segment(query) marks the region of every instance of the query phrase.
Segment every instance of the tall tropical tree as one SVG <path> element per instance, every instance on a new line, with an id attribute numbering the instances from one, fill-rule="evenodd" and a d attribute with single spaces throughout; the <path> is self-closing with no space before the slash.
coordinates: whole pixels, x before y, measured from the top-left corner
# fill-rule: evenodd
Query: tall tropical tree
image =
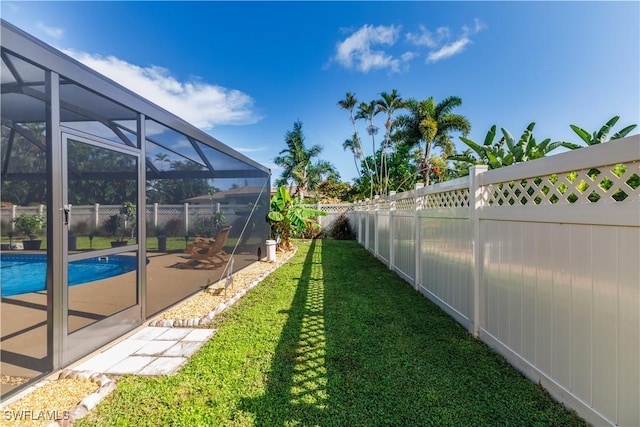
<path id="1" fill-rule="evenodd" d="M 356 123 L 356 119 L 354 111 L 359 102 L 353 92 L 347 92 L 343 100 L 339 100 L 337 104 L 340 108 L 348 111 L 350 116 L 350 120 L 354 129 L 353 138 L 344 141 L 343 148 L 345 150 L 349 149 L 352 153 L 354 157 L 354 161 L 356 164 L 356 169 L 359 177 L 361 176 L 361 172 L 358 166 L 358 161 L 363 158 L 363 153 Z"/>
<path id="2" fill-rule="evenodd" d="M 274 163 L 284 169 L 279 180 L 277 181 L 277 185 L 285 185 L 290 182 L 296 185 L 296 189 L 293 195 L 297 195 L 302 200 L 309 190 L 310 182 L 312 187 L 318 179 L 331 173 L 337 173 L 334 166 L 327 162 L 321 160 L 313 165 L 312 159 L 318 157 L 322 150 L 321 145 L 314 145 L 308 149 L 305 145 L 304 135 L 302 129 L 302 122 L 298 120 L 294 124 L 293 129 L 289 131 L 285 134 L 285 143 L 287 148 L 283 150 L 274 159 Z"/>
<path id="3" fill-rule="evenodd" d="M 470 150 L 462 154 L 457 154 L 448 158 L 451 160 L 466 162 L 472 164 L 486 164 L 490 169 L 494 169 L 543 157 L 566 143 L 561 141 L 551 142 L 550 137 L 538 143 L 533 135 L 533 130 L 535 126 L 535 122 L 531 122 L 523 132 L 518 141 L 516 141 L 509 131 L 504 128 L 500 128 L 503 135 L 498 141 L 494 141 L 496 136 L 496 127 L 494 124 L 487 133 L 483 144 L 481 145 L 465 137 L 460 137 L 460 140 L 468 146 Z"/>
<path id="4" fill-rule="evenodd" d="M 460 137 L 460 140 L 469 147 L 462 153 L 457 153 L 449 158 L 450 160 L 463 162 L 471 164 L 487 165 L 491 169 L 495 169 L 503 166 L 503 159 L 505 155 L 504 144 L 504 139 L 502 138 L 496 141 L 497 129 L 496 125 L 493 125 L 486 134 L 484 141 L 482 145 L 466 137 Z"/>
<path id="5" fill-rule="evenodd" d="M 420 148 L 413 148 L 406 144 L 398 144 L 394 142 L 394 150 L 389 153 L 387 160 L 388 169 L 386 178 L 388 181 L 388 188 L 399 192 L 413 189 L 415 184 L 422 175 L 419 171 L 419 166 L 423 158 L 422 152 Z M 363 162 L 361 167 L 363 171 L 362 177 L 357 178 L 354 182 L 352 193 L 356 198 L 361 199 L 369 197 L 369 191 L 371 187 L 370 178 L 374 173 L 369 174 L 364 172 L 365 166 Z M 381 150 L 378 150 L 375 156 L 369 156 L 369 164 L 373 164 L 380 163 Z"/>
<path id="6" fill-rule="evenodd" d="M 621 139 L 628 135 L 631 131 L 637 127 L 637 124 L 627 126 L 615 134 L 609 139 L 607 139 L 609 133 L 619 119 L 619 116 L 614 116 L 604 125 L 597 131 L 595 131 L 591 134 L 582 128 L 575 125 L 570 125 L 571 129 L 582 139 L 587 146 L 603 143 L 609 140 Z M 575 149 L 583 147 L 580 145 L 569 143 L 562 144 L 567 148 Z"/>
<path id="7" fill-rule="evenodd" d="M 410 114 L 398 117 L 398 125 L 402 127 L 402 137 L 406 143 L 412 146 L 424 144 L 424 156 L 421 167 L 421 171 L 426 185 L 429 185 L 430 165 L 429 159 L 432 157 L 432 148 L 439 148 L 445 158 L 453 154 L 454 144 L 451 138 L 451 132 L 460 132 L 465 136 L 470 132 L 471 125 L 468 119 L 463 115 L 452 113 L 452 110 L 462 104 L 461 97 L 451 96 L 436 104 L 433 97 L 420 101 L 413 99 L 408 100 L 406 106 Z"/>
<path id="8" fill-rule="evenodd" d="M 502 128 L 501 129 L 508 152 L 504 160 L 507 165 L 528 161 L 544 157 L 552 151 L 558 148 L 565 143 L 561 141 L 552 142 L 549 137 L 538 143 L 533 135 L 533 130 L 535 126 L 535 122 L 531 122 L 523 132 L 518 141 L 516 142 L 512 135 L 506 129 Z"/>
<path id="9" fill-rule="evenodd" d="M 160 165 L 161 169 L 165 163 L 170 163 L 171 161 L 167 153 L 157 153 L 153 161 L 156 164 Z"/>
<path id="10" fill-rule="evenodd" d="M 308 181 L 307 186 L 307 190 L 310 191 L 317 192 L 318 186 L 326 180 L 339 181 L 340 175 L 335 167 L 331 162 L 324 160 L 319 160 L 314 163 L 309 163 L 307 166 L 307 177 Z"/>
<path id="11" fill-rule="evenodd" d="M 353 154 L 355 167 L 359 177 L 361 176 L 361 171 L 358 162 L 363 156 L 363 153 L 359 142 L 358 141 L 358 137 L 356 132 L 353 136 L 351 139 L 346 139 L 343 143 L 343 148 L 346 152 L 346 150 L 350 150 Z"/>
<path id="12" fill-rule="evenodd" d="M 371 136 L 372 144 L 372 152 L 375 157 L 376 149 L 375 136 L 379 130 L 374 124 L 374 118 L 380 111 L 375 101 L 371 101 L 368 103 L 362 102 L 358 105 L 358 109 L 355 116 L 355 119 L 360 119 L 368 122 L 367 128 L 367 133 Z M 371 182 L 372 185 L 371 190 L 371 197 L 373 197 L 374 190 L 379 192 L 379 183 L 375 184 L 377 180 L 372 177 Z M 373 168 L 376 178 L 379 174 L 377 164 L 374 163 Z"/>
<path id="13" fill-rule="evenodd" d="M 387 194 L 389 185 L 388 176 L 387 153 L 392 145 L 391 140 L 391 132 L 395 124 L 393 117 L 394 113 L 398 110 L 406 107 L 406 103 L 400 96 L 397 90 L 393 89 L 391 93 L 383 92 L 380 93 L 381 99 L 376 101 L 376 105 L 378 112 L 387 114 L 385 122 L 385 133 L 382 145 L 381 161 L 380 168 L 380 180 L 383 186 L 382 190 L 383 194 Z"/>

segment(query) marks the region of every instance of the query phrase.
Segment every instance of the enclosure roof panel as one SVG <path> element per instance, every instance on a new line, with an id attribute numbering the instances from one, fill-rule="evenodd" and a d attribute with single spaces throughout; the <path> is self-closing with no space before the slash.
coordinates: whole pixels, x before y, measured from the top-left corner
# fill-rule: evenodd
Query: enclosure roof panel
<path id="1" fill-rule="evenodd" d="M 0 39 L 3 51 L 2 82 L 3 98 L 10 93 L 27 94 L 36 98 L 43 95 L 42 88 L 45 81 L 32 81 L 13 78 L 6 74 L 13 71 L 23 77 L 25 73 L 15 70 L 5 64 L 7 57 L 6 52 L 13 54 L 16 62 L 27 60 L 60 75 L 62 84 L 69 80 L 114 101 L 111 105 L 106 103 L 100 106 L 99 114 L 110 121 L 127 120 L 133 119 L 127 111 L 135 111 L 189 137 L 206 144 L 225 154 L 251 166 L 267 174 L 271 174 L 269 169 L 233 149 L 201 130 L 175 115 L 54 48 L 30 35 L 4 20 L 0 19 L 1 29 Z M 33 109 L 13 103 L 12 108 L 12 115 L 9 119 L 17 123 L 26 123 L 38 121 L 43 118 L 33 116 Z M 69 117 L 62 116 L 61 120 L 82 120 L 77 111 L 64 111 Z M 34 80 L 45 74 L 31 73 L 30 78 Z"/>

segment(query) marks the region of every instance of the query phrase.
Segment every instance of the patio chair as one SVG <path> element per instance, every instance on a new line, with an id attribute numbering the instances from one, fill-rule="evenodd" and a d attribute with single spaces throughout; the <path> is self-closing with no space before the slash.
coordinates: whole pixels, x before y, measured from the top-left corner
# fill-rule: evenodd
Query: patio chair
<path id="1" fill-rule="evenodd" d="M 212 269 L 223 265 L 226 260 L 223 257 L 228 255 L 223 249 L 228 237 L 231 226 L 220 228 L 216 236 L 215 240 L 208 248 L 193 252 L 189 260 L 175 264 L 174 266 L 178 268 L 201 269 Z"/>
<path id="2" fill-rule="evenodd" d="M 208 249 L 214 242 L 215 238 L 196 236 L 193 243 L 187 244 L 184 253 L 190 255 L 191 255 L 195 252 L 201 252 Z"/>

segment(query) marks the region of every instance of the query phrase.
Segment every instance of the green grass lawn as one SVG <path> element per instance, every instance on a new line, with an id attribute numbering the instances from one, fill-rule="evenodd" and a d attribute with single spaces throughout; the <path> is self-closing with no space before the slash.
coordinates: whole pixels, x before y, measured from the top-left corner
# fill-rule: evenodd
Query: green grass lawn
<path id="1" fill-rule="evenodd" d="M 82 426 L 283 426 L 367 426 L 378 425 L 401 426 L 547 426 L 585 425 L 576 415 L 551 399 L 542 388 L 526 379 L 500 356 L 472 337 L 459 325 L 380 263 L 354 242 L 318 240 L 310 243 L 298 242 L 298 254 L 250 292 L 236 305 L 221 315 L 212 325 L 219 331 L 190 361 L 182 371 L 170 377 L 149 378 L 129 376 L 119 379 L 117 390 L 77 425 Z"/>

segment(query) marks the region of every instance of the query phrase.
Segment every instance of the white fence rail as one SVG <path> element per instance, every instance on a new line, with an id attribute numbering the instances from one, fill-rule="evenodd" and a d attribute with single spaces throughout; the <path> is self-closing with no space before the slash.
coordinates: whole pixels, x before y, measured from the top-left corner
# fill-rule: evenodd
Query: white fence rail
<path id="1" fill-rule="evenodd" d="M 469 177 L 357 204 L 347 212 L 361 244 L 480 339 L 500 353 L 535 382 L 539 382 L 554 396 L 595 425 L 640 425 L 640 186 L 640 135 L 561 154 L 502 169 L 487 171 L 485 167 L 475 167 Z"/>
<path id="2" fill-rule="evenodd" d="M 192 205 L 188 203 L 175 205 L 161 205 L 157 204 L 148 205 L 145 213 L 149 232 L 166 227 L 170 221 L 177 222 L 182 232 L 188 232 L 198 226 L 198 222 L 211 217 L 215 212 L 223 212 L 226 222 L 230 224 L 240 215 L 246 216 L 251 209 L 251 205 L 223 205 L 219 204 L 209 205 Z M 70 212 L 69 223 L 72 230 L 81 224 L 88 230 L 101 228 L 105 220 L 111 215 L 118 214 L 120 210 L 120 205 L 105 205 L 96 204 L 92 205 L 70 205 Z M 13 219 L 21 214 L 38 215 L 46 215 L 46 206 L 18 206 L 0 207 L 0 220 L 2 224 L 2 233 L 6 234 L 5 229 L 14 229 Z"/>

